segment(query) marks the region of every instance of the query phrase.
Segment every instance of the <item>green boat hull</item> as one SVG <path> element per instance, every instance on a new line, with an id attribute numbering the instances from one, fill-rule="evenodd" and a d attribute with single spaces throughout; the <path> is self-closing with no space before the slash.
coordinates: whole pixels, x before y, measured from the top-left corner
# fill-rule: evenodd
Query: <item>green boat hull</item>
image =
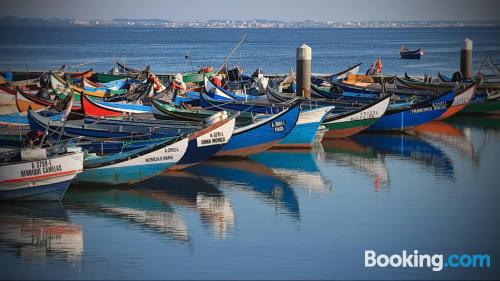
<path id="1" fill-rule="evenodd" d="M 200 83 L 204 82 L 204 76 L 210 77 L 214 75 L 215 74 L 213 72 L 203 73 L 194 72 L 196 73 L 187 73 L 183 74 L 183 80 L 185 83 L 189 82 L 194 83 Z"/>
<path id="2" fill-rule="evenodd" d="M 461 112 L 464 113 L 481 113 L 496 114 L 500 114 L 500 100 L 495 100 L 491 101 L 479 103 L 476 103 L 470 104 L 464 108 Z"/>
<path id="3" fill-rule="evenodd" d="M 105 83 L 114 81 L 122 79 L 129 78 L 129 76 L 125 75 L 117 75 L 102 73 L 94 73 L 96 82 L 101 83 Z"/>
<path id="4" fill-rule="evenodd" d="M 375 123 L 380 119 L 375 118 L 371 119 L 356 120 L 336 123 L 332 122 L 322 124 L 329 130 L 325 134 L 324 138 L 342 138 L 350 136 L 360 132 L 366 129 Z"/>
<path id="5" fill-rule="evenodd" d="M 157 101 L 156 105 L 162 108 L 162 111 L 168 116 L 162 116 L 165 118 L 180 120 L 198 121 L 202 121 L 214 114 L 217 111 L 213 111 L 202 109 L 187 109 L 177 108 L 167 104 L 163 103 L 158 103 Z M 253 122 L 253 118 L 252 113 L 248 112 L 240 112 L 239 116 L 236 119 L 236 123 L 240 126 L 250 124 Z"/>

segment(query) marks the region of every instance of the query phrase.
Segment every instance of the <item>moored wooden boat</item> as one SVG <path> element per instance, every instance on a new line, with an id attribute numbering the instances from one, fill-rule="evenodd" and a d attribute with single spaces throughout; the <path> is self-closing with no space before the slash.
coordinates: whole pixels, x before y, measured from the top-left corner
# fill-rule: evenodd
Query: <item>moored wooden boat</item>
<path id="1" fill-rule="evenodd" d="M 226 156 L 245 157 L 262 152 L 272 147 L 277 144 L 290 133 L 296 124 L 300 113 L 300 101 L 295 101 L 291 106 L 276 114 L 268 117 L 266 117 L 249 125 L 239 127 L 234 130 L 233 135 L 229 142 L 225 145 L 223 149 L 216 154 L 216 156 Z"/>
<path id="2" fill-rule="evenodd" d="M 221 111 L 221 110 L 248 112 L 267 114 L 272 114 L 277 113 L 288 107 L 293 100 L 291 100 L 286 103 L 272 104 L 266 101 L 248 101 L 250 102 L 235 100 L 229 101 L 225 101 L 217 100 L 213 99 L 204 93 L 200 93 L 200 104 L 204 109 Z"/>
<path id="3" fill-rule="evenodd" d="M 98 90 L 102 91 L 111 90 L 118 90 L 122 89 L 127 85 L 128 81 L 128 79 L 122 79 L 105 83 L 101 83 L 95 82 L 92 81 L 87 78 L 83 78 L 81 83 L 84 90 L 89 90 L 93 89 L 94 91 Z"/>
<path id="4" fill-rule="evenodd" d="M 171 167 L 179 161 L 186 152 L 188 144 L 188 136 L 171 138 L 165 141 L 126 152 L 102 156 L 86 157 L 84 164 L 84 172 L 79 175 L 76 180 L 81 183 L 95 183 L 113 185 L 136 183 L 159 174 Z"/>
<path id="5" fill-rule="evenodd" d="M 135 76 L 131 75 L 120 75 L 104 73 L 96 73 L 94 74 L 95 78 L 95 81 L 98 83 L 105 83 L 123 79 L 132 78 Z"/>
<path id="6" fill-rule="evenodd" d="M 39 110 L 47 108 L 55 105 L 59 102 L 64 102 L 61 100 L 55 100 L 44 98 L 40 98 L 33 94 L 28 93 L 18 88 L 16 95 L 16 104 L 18 111 L 22 113 L 26 112 L 31 109 L 32 110 Z M 76 112 L 81 112 L 81 108 L 80 103 L 76 102 L 72 104 L 71 111 Z"/>
<path id="7" fill-rule="evenodd" d="M 323 138 L 344 138 L 360 132 L 368 128 L 378 121 L 387 111 L 390 101 L 390 96 L 386 96 L 386 97 L 370 104 L 364 106 L 356 110 L 351 111 L 347 111 L 343 113 L 336 114 L 326 117 L 323 123 L 328 130 L 325 134 Z"/>
<path id="8" fill-rule="evenodd" d="M 0 163 L 0 200 L 46 201 L 60 201 L 63 197 L 70 183 L 78 173 L 81 173 L 83 169 L 83 152 L 75 150 L 61 154 L 52 155 L 48 155 L 46 149 L 25 149 L 20 151 L 21 157 L 16 155 L 2 158 L 3 163 Z"/>
<path id="9" fill-rule="evenodd" d="M 339 80 L 347 78 L 350 74 L 357 74 L 359 71 L 362 63 L 357 63 L 359 64 L 356 64 L 347 68 L 348 69 L 343 70 L 332 75 L 331 76 L 331 80 Z"/>
<path id="10" fill-rule="evenodd" d="M 389 110 L 380 119 L 367 129 L 367 131 L 404 131 L 426 123 L 439 118 L 450 106 L 455 96 L 455 91 L 450 91 L 425 100 L 407 107 L 397 108 Z"/>
<path id="11" fill-rule="evenodd" d="M 93 100 L 85 95 L 81 95 L 81 106 L 83 111 L 85 115 L 96 117 L 102 117 L 123 116 L 129 114 L 152 113 L 151 106 L 147 106 L 136 104 L 127 104 L 111 102 L 102 102 Z"/>
<path id="12" fill-rule="evenodd" d="M 210 81 L 206 76 L 204 80 L 205 93 L 215 100 L 226 101 L 241 100 L 239 101 L 256 100 L 262 100 L 266 96 L 262 96 L 246 95 L 247 94 L 233 92 L 217 86 Z"/>
<path id="13" fill-rule="evenodd" d="M 0 105 L 15 105 L 16 103 L 16 90 L 10 87 L 0 86 Z"/>
<path id="14" fill-rule="evenodd" d="M 469 87 L 456 94 L 454 98 L 452 103 L 444 113 L 439 117 L 435 120 L 443 120 L 448 118 L 458 113 L 465 108 L 466 108 L 469 103 L 473 100 L 476 88 L 476 84 L 471 84 Z"/>
<path id="15" fill-rule="evenodd" d="M 421 48 L 418 49 L 413 51 L 410 50 L 405 47 L 401 47 L 403 48 L 400 51 L 401 60 L 402 59 L 420 59 L 423 57 L 424 53 L 423 49 Z"/>
<path id="16" fill-rule="evenodd" d="M 288 135 L 276 145 L 272 148 L 311 148 L 317 140 L 316 137 L 317 132 L 326 116 L 334 109 L 334 106 L 313 106 L 311 102 L 309 107 L 306 102 L 302 102 L 301 109 L 297 123 Z"/>
<path id="17" fill-rule="evenodd" d="M 169 170 L 180 170 L 197 164 L 211 157 L 223 148 L 226 143 L 230 141 L 235 127 L 235 120 L 238 115 L 228 116 L 226 112 L 216 112 L 204 120 L 203 128 L 199 123 L 191 122 L 185 122 L 183 123 L 186 128 L 192 127 L 190 131 L 182 127 L 181 122 L 172 122 L 152 120 L 126 120 L 108 119 L 88 120 L 104 129 L 113 130 L 118 127 L 124 131 L 129 129 L 141 133 L 156 130 L 161 131 L 162 127 L 166 128 L 171 125 L 174 133 L 179 131 L 189 133 L 189 141 L 187 150 L 184 156 Z M 143 131 L 141 127 L 147 128 Z"/>
<path id="18" fill-rule="evenodd" d="M 110 97 L 126 93 L 126 90 L 108 91 L 97 90 L 93 91 L 88 91 L 66 81 L 59 77 L 53 73 L 50 73 L 50 84 L 54 92 L 59 95 L 65 96 L 72 92 L 76 95 L 76 99 L 79 100 L 78 96 L 82 94 L 95 97 L 102 98 Z"/>
<path id="19" fill-rule="evenodd" d="M 83 72 L 79 72 L 67 73 L 65 74 L 68 74 L 70 78 L 74 81 L 79 81 L 83 78 L 88 78 L 92 77 L 94 73 L 92 68 L 91 68 L 88 70 Z"/>

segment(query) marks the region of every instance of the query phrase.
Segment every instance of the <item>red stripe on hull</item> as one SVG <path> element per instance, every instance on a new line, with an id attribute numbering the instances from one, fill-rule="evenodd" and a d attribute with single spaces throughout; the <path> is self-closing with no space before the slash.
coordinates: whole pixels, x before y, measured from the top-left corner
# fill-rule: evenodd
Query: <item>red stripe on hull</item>
<path id="1" fill-rule="evenodd" d="M 43 179 L 60 176 L 68 175 L 77 173 L 83 171 L 81 170 L 73 170 L 69 171 L 64 171 L 51 174 L 35 176 L 27 178 L 20 178 L 5 180 L 0 182 L 1 183 L 23 182 L 27 182 L 30 181 Z"/>
<path id="2" fill-rule="evenodd" d="M 310 149 L 314 146 L 311 144 L 284 144 L 278 143 L 278 144 L 272 147 L 271 149 L 293 149 L 291 148 L 300 149 Z"/>
<path id="3" fill-rule="evenodd" d="M 448 118 L 458 113 L 468 105 L 469 104 L 462 104 L 464 105 L 459 105 L 450 107 L 447 111 L 446 111 L 438 118 L 435 120 L 443 120 Z"/>

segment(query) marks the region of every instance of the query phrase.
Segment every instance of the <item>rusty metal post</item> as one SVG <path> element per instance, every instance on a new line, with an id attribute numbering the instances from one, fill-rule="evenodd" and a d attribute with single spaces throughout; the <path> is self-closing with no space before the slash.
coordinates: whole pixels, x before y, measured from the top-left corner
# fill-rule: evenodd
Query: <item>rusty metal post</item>
<path id="1" fill-rule="evenodd" d="M 311 69 L 312 53 L 312 49 L 305 44 L 301 44 L 297 49 L 296 57 L 297 77 L 297 96 L 301 96 L 307 98 L 311 98 Z"/>
<path id="2" fill-rule="evenodd" d="M 464 46 L 461 50 L 460 72 L 461 72 L 465 80 L 466 79 L 471 79 L 472 77 L 472 59 L 473 41 L 468 38 L 464 40 Z"/>

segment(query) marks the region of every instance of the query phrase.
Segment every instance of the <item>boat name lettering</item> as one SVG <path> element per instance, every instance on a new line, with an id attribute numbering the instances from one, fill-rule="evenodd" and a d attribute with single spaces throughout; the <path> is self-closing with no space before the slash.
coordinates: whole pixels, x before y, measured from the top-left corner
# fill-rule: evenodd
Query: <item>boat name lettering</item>
<path id="1" fill-rule="evenodd" d="M 279 132 L 284 131 L 286 123 L 286 120 L 281 120 L 283 121 L 276 121 L 271 123 L 271 127 L 273 128 L 275 132 Z"/>
<path id="2" fill-rule="evenodd" d="M 198 138 L 197 142 L 198 146 L 206 146 L 210 145 L 223 144 L 227 142 L 226 137 L 225 139 L 224 132 L 222 131 L 214 131 L 216 132 L 211 132 L 208 137 Z"/>
<path id="3" fill-rule="evenodd" d="M 447 103 L 445 101 L 441 101 L 443 102 L 433 103 L 432 106 L 434 110 L 445 109 L 447 107 Z"/>
<path id="4" fill-rule="evenodd" d="M 412 109 L 412 113 L 415 114 L 431 111 L 433 110 L 433 107 L 431 106 L 427 107 L 420 108 L 414 109 Z"/>
<path id="5" fill-rule="evenodd" d="M 222 131 L 218 132 L 214 132 L 210 133 L 210 138 L 222 137 L 224 135 Z"/>
<path id="6" fill-rule="evenodd" d="M 59 172 L 63 171 L 62 170 L 62 165 L 52 165 L 51 161 L 49 160 L 41 160 L 43 161 L 38 161 L 30 163 L 32 164 L 32 165 L 31 169 L 23 170 L 20 171 L 21 175 L 21 177 L 25 177 L 36 176 L 44 174 L 49 174 Z"/>
<path id="7" fill-rule="evenodd" d="M 164 161 L 173 160 L 173 156 L 171 155 L 165 155 L 163 156 L 158 156 L 146 158 L 145 161 L 146 163 L 155 162 L 159 162 Z"/>
<path id="8" fill-rule="evenodd" d="M 165 148 L 164 152 L 166 153 L 173 152 L 179 152 L 179 148 L 177 147 L 169 147 Z"/>
<path id="9" fill-rule="evenodd" d="M 378 114 L 378 111 L 376 110 L 369 110 L 367 111 L 363 111 L 356 115 L 351 117 L 350 120 L 351 121 L 363 120 L 367 119 L 371 119 L 375 118 Z"/>

